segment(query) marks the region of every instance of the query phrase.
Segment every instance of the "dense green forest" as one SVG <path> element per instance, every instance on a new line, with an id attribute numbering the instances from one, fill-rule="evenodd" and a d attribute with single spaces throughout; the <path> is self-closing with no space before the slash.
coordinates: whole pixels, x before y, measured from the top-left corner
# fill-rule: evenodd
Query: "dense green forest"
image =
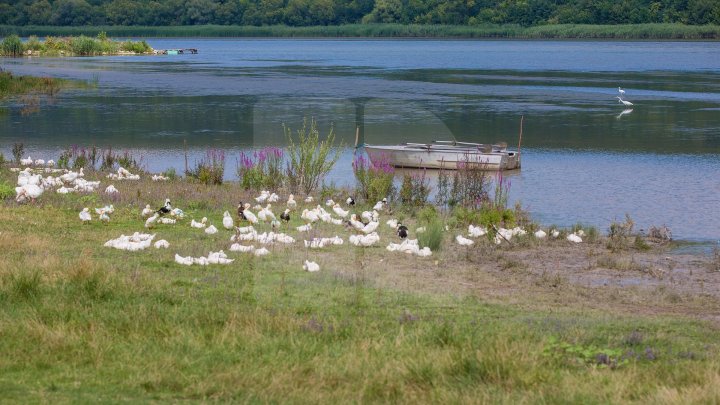
<path id="1" fill-rule="evenodd" d="M 678 23 L 690 25 L 720 24 L 720 1 L 716 0 L 0 0 L 0 25 L 22 26 L 29 25 L 77 26 L 94 25 L 123 26 L 154 26 L 227 25 L 264 26 L 270 25 L 305 26 L 318 26 L 377 23 L 478 25 L 489 24 L 517 24 L 524 27 L 557 24 L 611 24 Z"/>

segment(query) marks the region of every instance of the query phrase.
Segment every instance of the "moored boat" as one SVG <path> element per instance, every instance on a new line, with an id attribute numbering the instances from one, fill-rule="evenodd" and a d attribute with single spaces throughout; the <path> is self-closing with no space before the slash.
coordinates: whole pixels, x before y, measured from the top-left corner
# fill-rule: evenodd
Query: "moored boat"
<path id="1" fill-rule="evenodd" d="M 464 164 L 479 165 L 483 170 L 494 171 L 520 169 L 520 155 L 519 151 L 508 150 L 506 144 L 484 144 L 450 141 L 434 141 L 430 143 L 405 143 L 397 145 L 363 145 L 370 160 L 375 164 L 386 162 L 396 167 L 444 169 L 455 170 Z"/>

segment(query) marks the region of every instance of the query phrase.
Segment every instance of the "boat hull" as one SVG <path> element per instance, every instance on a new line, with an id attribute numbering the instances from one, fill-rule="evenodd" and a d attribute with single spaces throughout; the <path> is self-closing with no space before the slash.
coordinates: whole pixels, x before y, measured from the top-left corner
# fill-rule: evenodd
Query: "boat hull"
<path id="1" fill-rule="evenodd" d="M 479 151 L 475 148 L 436 148 L 401 146 L 389 146 L 365 145 L 365 150 L 370 160 L 375 164 L 386 162 L 396 167 L 442 169 L 455 170 L 464 163 L 469 162 L 480 165 L 483 170 L 494 171 L 520 169 L 520 156 L 518 152 L 510 151 L 484 152 Z"/>

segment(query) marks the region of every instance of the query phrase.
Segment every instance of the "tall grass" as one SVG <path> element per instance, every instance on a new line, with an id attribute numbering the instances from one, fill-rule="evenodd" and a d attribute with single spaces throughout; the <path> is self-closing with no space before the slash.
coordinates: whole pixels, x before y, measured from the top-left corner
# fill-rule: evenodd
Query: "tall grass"
<path id="1" fill-rule="evenodd" d="M 372 162 L 362 155 L 354 157 L 352 164 L 353 171 L 356 181 L 356 196 L 369 203 L 374 203 L 385 198 L 391 199 L 394 192 L 394 186 L 393 182 L 395 172 L 394 168 L 386 157 L 382 157 L 376 162 Z"/>
<path id="2" fill-rule="evenodd" d="M 392 37 L 415 38 L 499 38 L 522 39 L 668 39 L 703 40 L 720 38 L 720 26 L 714 25 L 693 26 L 674 23 L 648 24 L 593 25 L 581 24 L 562 24 L 528 27 L 512 24 L 487 24 L 470 26 L 433 24 L 429 25 L 409 24 L 352 24 L 332 26 L 291 27 L 282 25 L 264 26 L 231 26 L 209 25 L 181 26 L 20 26 L 0 25 L 0 36 L 15 34 L 25 37 L 32 35 L 54 35 L 59 36 L 82 35 L 93 36 L 103 31 L 114 37 L 320 37 Z"/>
<path id="3" fill-rule="evenodd" d="M 331 128 L 325 140 L 320 141 L 320 136 L 316 121 L 311 119 L 308 127 L 308 120 L 304 119 L 302 128 L 296 131 L 295 137 L 290 127 L 284 126 L 285 134 L 288 141 L 288 151 L 287 176 L 288 186 L 292 192 L 302 191 L 309 194 L 317 189 L 325 175 L 330 171 L 340 157 L 341 148 L 334 145 L 335 139 L 334 129 Z"/>

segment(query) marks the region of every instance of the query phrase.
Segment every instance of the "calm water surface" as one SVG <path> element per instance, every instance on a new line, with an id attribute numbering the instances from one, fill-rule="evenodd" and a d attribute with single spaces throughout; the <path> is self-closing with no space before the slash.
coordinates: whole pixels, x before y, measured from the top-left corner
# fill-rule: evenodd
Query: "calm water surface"
<path id="1" fill-rule="evenodd" d="M 7 105 L 0 117 L 0 149 L 8 154 L 12 142 L 23 141 L 34 157 L 57 158 L 59 150 L 73 144 L 128 149 L 142 154 L 149 169 L 183 168 L 183 141 L 195 160 L 208 148 L 225 148 L 229 161 L 226 176 L 233 177 L 236 155 L 243 150 L 284 143 L 282 122 L 297 128 L 305 115 L 316 117 L 325 133 L 331 125 L 348 146 L 354 143 L 356 125 L 361 127 L 366 143 L 387 143 L 449 139 L 484 142 L 503 140 L 516 144 L 520 116 L 525 115 L 523 171 L 510 175 L 512 200 L 520 200 L 544 224 L 570 225 L 579 221 L 605 229 L 611 221 L 629 213 L 641 228 L 667 223 L 678 238 L 711 242 L 720 238 L 720 57 L 720 43 L 694 42 L 464 41 L 393 40 L 282 40 L 154 39 L 147 41 L 156 48 L 196 47 L 199 55 L 124 57 L 2 59 L 0 65 L 14 72 L 98 81 L 97 90 L 67 91 L 41 105 L 40 112 L 23 117 L 20 105 Z M 341 184 L 352 184 L 351 153 L 348 149 L 328 180 Z M 620 85 L 635 105 L 629 112 L 614 98 Z"/>

